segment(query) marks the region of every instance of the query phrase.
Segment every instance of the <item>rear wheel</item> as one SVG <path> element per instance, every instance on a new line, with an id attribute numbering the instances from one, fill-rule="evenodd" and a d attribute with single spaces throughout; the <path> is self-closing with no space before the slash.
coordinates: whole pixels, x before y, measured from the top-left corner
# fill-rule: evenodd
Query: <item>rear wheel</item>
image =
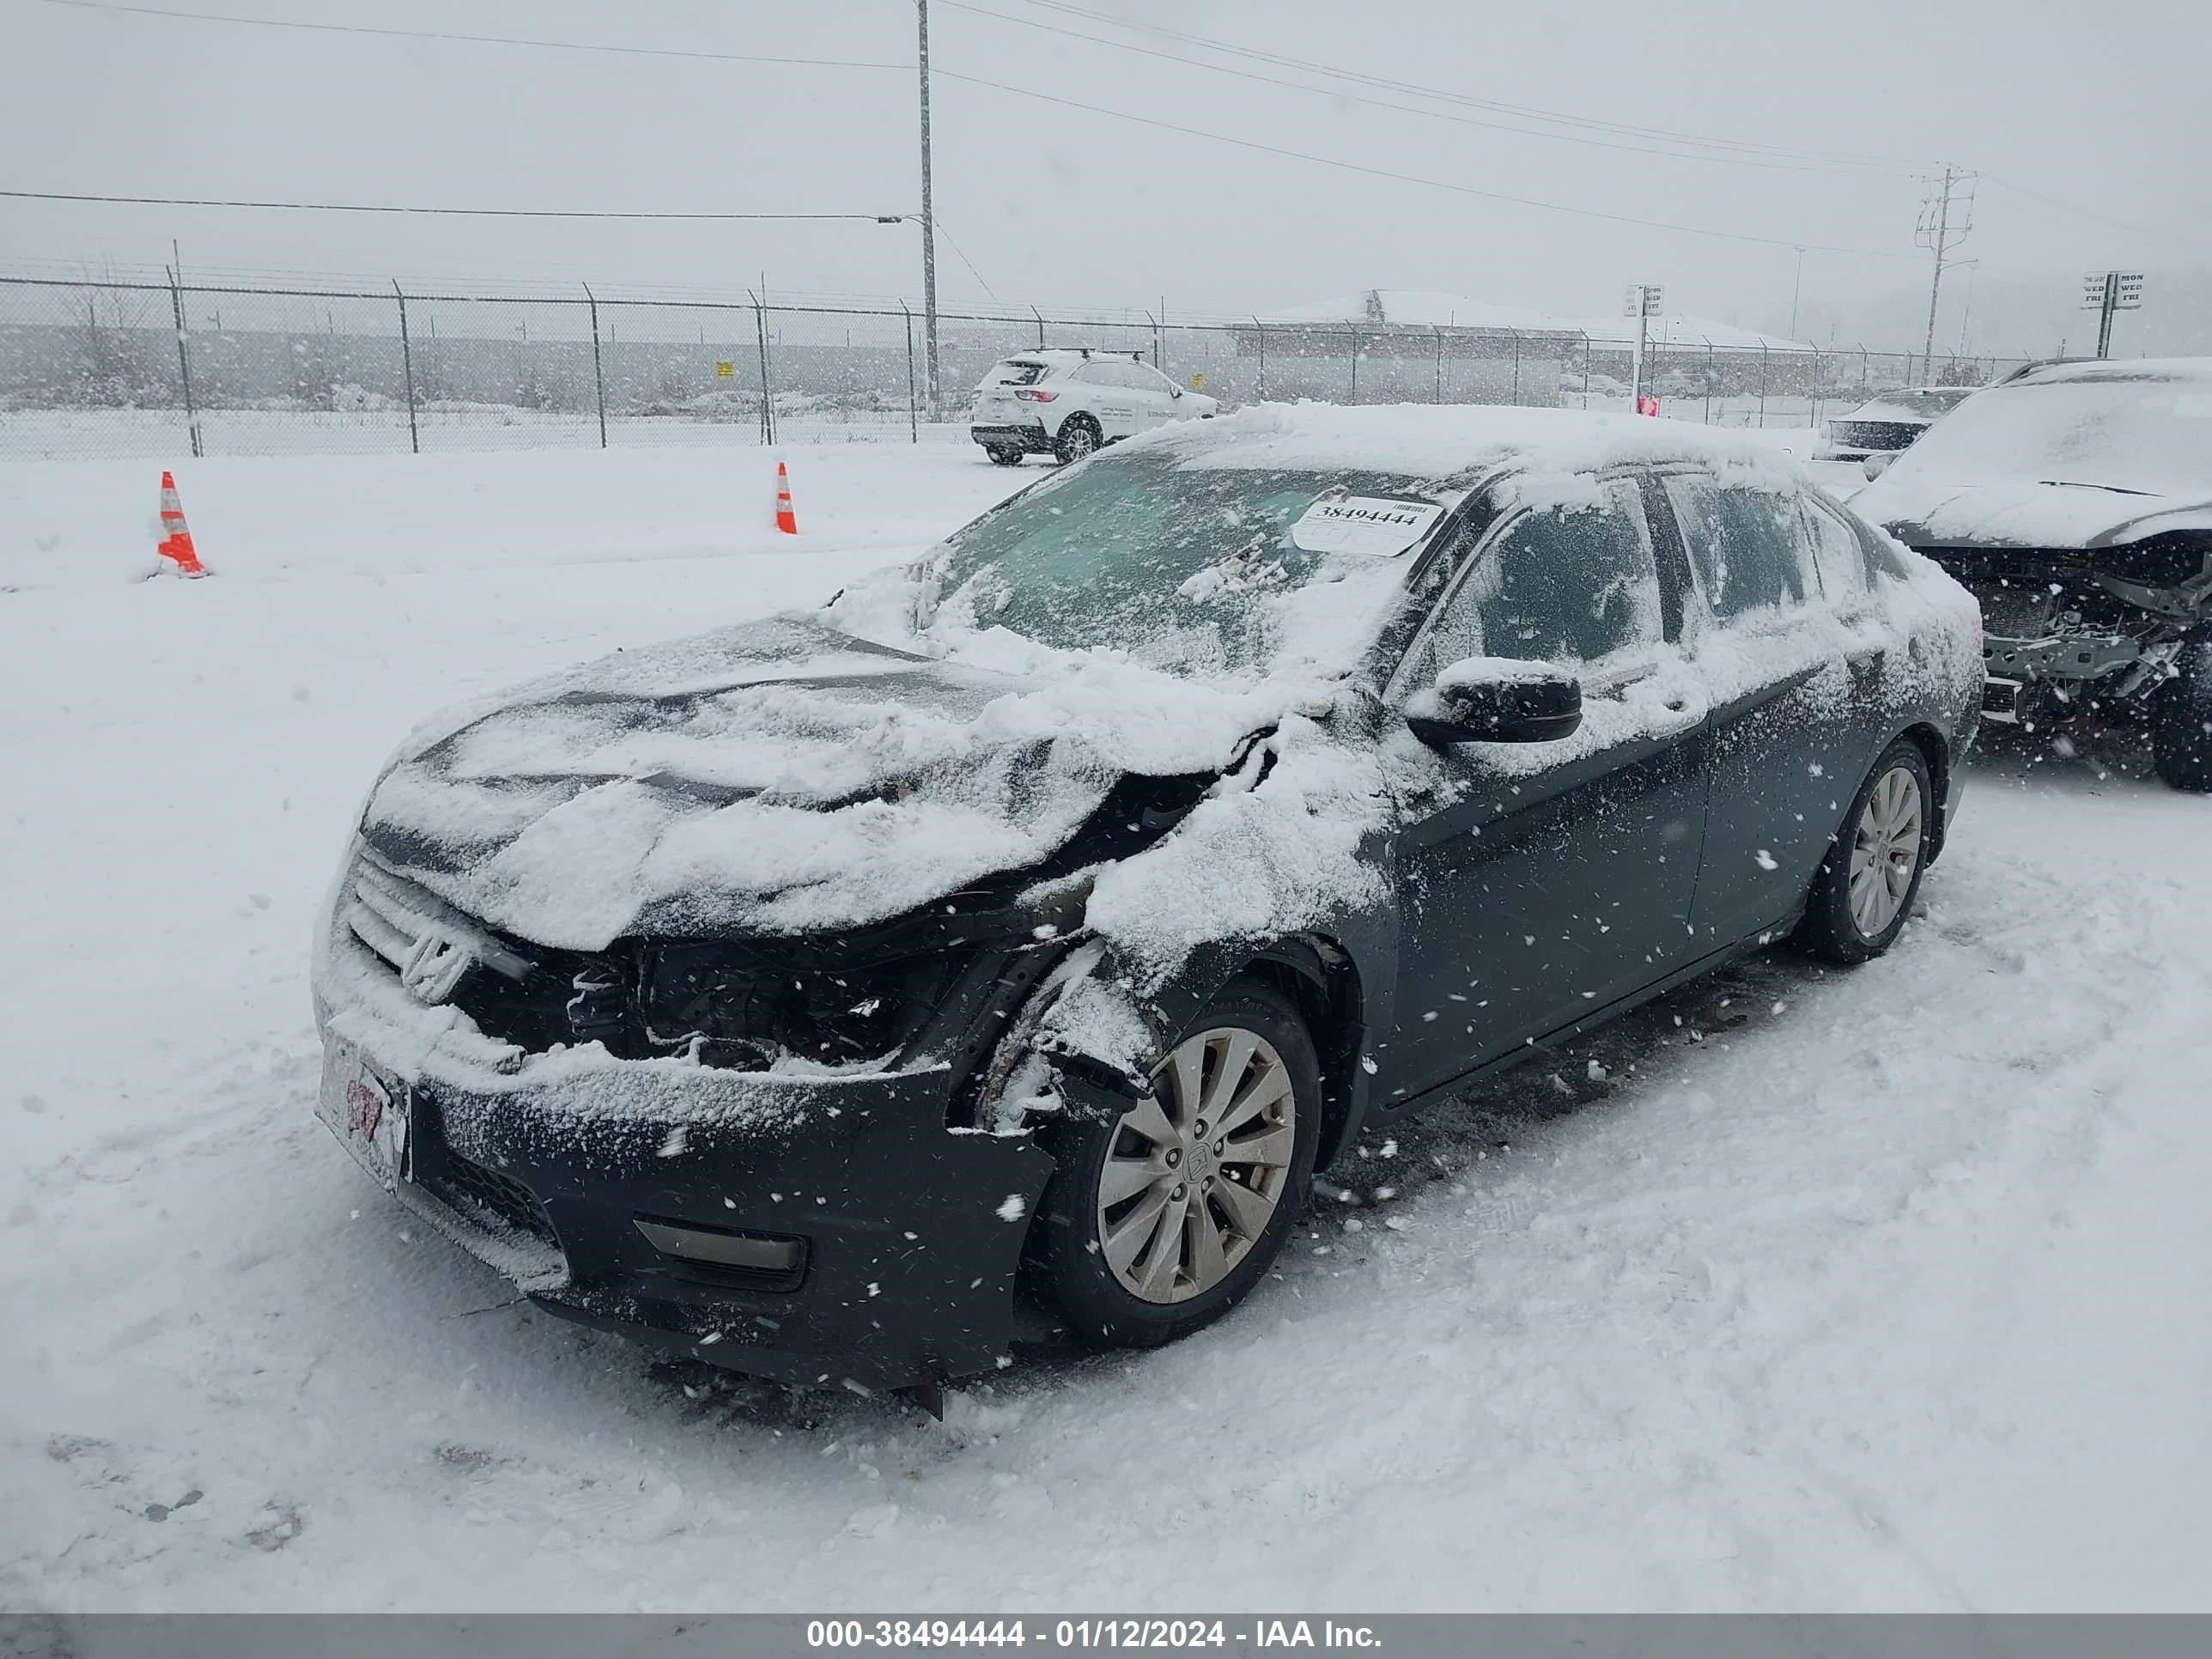
<path id="1" fill-rule="evenodd" d="M 1079 1338 L 1101 1346 L 1157 1346 L 1200 1328 L 1240 1302 L 1273 1261 L 1305 1201 L 1319 1138 L 1320 1073 L 1311 1040 L 1295 1008 L 1271 985 L 1242 979 L 1224 988 L 1154 1067 L 1152 1093 L 1114 1120 L 1071 1118 L 1054 1123 L 1043 1137 L 1059 1165 L 1042 1202 L 1041 1264 L 1051 1293 Z"/>
<path id="2" fill-rule="evenodd" d="M 1073 464 L 1096 452 L 1103 444 L 1100 429 L 1089 416 L 1075 415 L 1064 421 L 1055 441 L 1055 453 L 1061 464 Z"/>
<path id="3" fill-rule="evenodd" d="M 1886 952 L 1905 925 L 1925 868 L 1933 831 L 1934 793 L 1928 761 L 1917 744 L 1900 738 L 1885 750 L 1862 786 L 1814 879 L 1797 939 L 1812 953 L 1840 963 L 1860 963 Z"/>
<path id="4" fill-rule="evenodd" d="M 1024 459 L 1024 451 L 1018 447 L 1008 446 L 988 446 L 986 450 L 988 458 L 994 464 L 1002 466 L 1016 466 L 1021 465 Z"/>
<path id="5" fill-rule="evenodd" d="M 2188 640 L 2175 663 L 2178 676 L 2162 691 L 2154 711 L 2152 733 L 2154 767 L 2162 781 L 2177 789 L 2197 793 L 2212 792 L 2212 630 L 2200 629 Z"/>

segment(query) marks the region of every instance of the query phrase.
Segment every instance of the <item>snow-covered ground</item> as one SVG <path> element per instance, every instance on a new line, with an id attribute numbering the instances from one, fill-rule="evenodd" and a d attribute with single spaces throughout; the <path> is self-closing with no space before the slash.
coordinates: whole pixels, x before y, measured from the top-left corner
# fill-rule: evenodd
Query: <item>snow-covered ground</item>
<path id="1" fill-rule="evenodd" d="M 375 763 L 428 708 L 599 652 L 824 595 L 855 573 L 918 549 L 1020 482 L 964 447 L 793 447 L 799 539 L 769 529 L 770 471 L 759 449 L 203 461 L 177 470 L 210 580 L 146 582 L 155 476 L 137 462 L 0 467 L 0 888 L 8 963 L 0 1013 L 0 1607 L 62 1608 L 2211 1608 L 2203 1495 L 2212 1485 L 2212 804 L 2169 793 L 2124 764 L 1986 760 L 1917 922 L 1887 960 L 1842 974 L 1776 955 L 1674 998 L 1573 1054 L 1349 1159 L 1277 1281 L 1216 1328 L 1154 1355 L 1042 1358 L 956 1396 L 941 1426 L 889 1400 L 795 1395 L 684 1370 L 539 1314 L 372 1188 L 309 1115 L 317 1060 L 304 984 L 309 921 Z"/>

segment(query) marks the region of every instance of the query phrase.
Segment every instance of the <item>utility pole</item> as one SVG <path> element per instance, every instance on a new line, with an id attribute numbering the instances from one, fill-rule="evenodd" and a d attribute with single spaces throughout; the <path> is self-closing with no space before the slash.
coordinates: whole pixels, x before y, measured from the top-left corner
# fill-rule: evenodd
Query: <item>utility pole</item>
<path id="1" fill-rule="evenodd" d="M 921 158 L 921 189 L 924 294 L 926 394 L 932 421 L 941 420 L 939 318 L 937 307 L 931 136 L 928 0 L 916 0 L 919 27 L 918 64 Z"/>
<path id="2" fill-rule="evenodd" d="M 1923 378 L 1932 378 L 1932 359 L 1942 278 L 1951 247 L 1962 240 L 1971 229 L 1972 191 L 1968 186 L 1975 175 L 1947 164 L 1939 182 L 1930 181 L 1930 198 L 1923 206 L 1916 239 L 1932 252 L 1933 262 L 1929 303 L 1923 353 Z"/>
<path id="3" fill-rule="evenodd" d="M 1804 246 L 1796 246 L 1796 268 L 1793 283 L 1793 295 L 1789 333 L 1792 341 L 1796 337 L 1802 283 L 1803 260 L 1807 249 Z"/>

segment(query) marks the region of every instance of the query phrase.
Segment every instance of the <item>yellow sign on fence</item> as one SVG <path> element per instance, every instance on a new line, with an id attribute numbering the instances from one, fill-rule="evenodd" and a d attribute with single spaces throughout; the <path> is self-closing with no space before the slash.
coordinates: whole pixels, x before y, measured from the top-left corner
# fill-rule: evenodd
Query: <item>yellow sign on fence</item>
<path id="1" fill-rule="evenodd" d="M 714 367 L 716 377 L 722 378 L 734 377 L 734 362 L 726 361 L 718 361 Z"/>
<path id="2" fill-rule="evenodd" d="M 1203 373 L 1193 373 L 1189 378 L 1189 386 L 1193 391 L 1202 390 L 1205 383 L 1205 376 Z"/>

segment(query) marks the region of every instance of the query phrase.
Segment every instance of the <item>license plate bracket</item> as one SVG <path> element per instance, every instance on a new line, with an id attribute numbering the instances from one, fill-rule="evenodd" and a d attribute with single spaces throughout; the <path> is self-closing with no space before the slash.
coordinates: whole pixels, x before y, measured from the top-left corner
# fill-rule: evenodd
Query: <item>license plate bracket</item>
<path id="1" fill-rule="evenodd" d="M 407 1086 L 385 1076 L 349 1045 L 333 1042 L 326 1052 L 317 1113 L 351 1155 L 388 1190 L 395 1190 L 399 1181 L 412 1180 L 412 1091 Z"/>

